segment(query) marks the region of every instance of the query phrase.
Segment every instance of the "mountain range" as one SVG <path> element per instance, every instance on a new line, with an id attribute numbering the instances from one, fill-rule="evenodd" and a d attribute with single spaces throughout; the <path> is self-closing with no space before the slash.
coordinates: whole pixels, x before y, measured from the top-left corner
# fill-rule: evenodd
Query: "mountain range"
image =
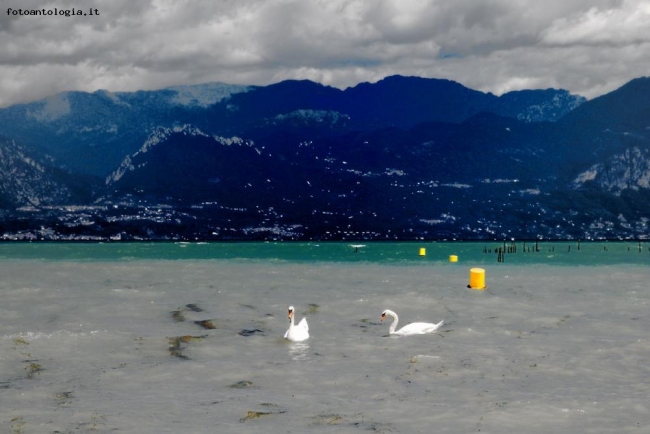
<path id="1" fill-rule="evenodd" d="M 643 239 L 647 238 L 650 213 L 650 78 L 639 78 L 606 95 L 591 100 L 557 89 L 516 91 L 499 96 L 474 90 L 450 80 L 392 76 L 375 83 L 365 83 L 343 90 L 308 81 L 289 80 L 266 86 L 237 86 L 218 83 L 134 92 L 65 92 L 39 101 L 0 109 L 0 231 L 5 239 L 156 239 L 209 240 L 278 239 L 325 240 L 356 239 Z"/>

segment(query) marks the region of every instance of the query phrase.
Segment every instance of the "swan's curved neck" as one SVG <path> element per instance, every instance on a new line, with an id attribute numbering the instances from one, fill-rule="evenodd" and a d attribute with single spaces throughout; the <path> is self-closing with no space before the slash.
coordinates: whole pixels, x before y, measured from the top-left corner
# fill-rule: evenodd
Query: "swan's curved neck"
<path id="1" fill-rule="evenodd" d="M 385 313 L 393 318 L 393 320 L 389 328 L 389 332 L 390 334 L 394 333 L 397 327 L 399 319 L 397 314 L 396 313 L 391 311 L 388 311 Z"/>

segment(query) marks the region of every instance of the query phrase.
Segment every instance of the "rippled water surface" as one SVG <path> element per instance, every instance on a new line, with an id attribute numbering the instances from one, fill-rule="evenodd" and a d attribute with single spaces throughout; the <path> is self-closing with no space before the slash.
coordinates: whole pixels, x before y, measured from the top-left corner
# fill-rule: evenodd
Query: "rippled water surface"
<path id="1" fill-rule="evenodd" d="M 566 247 L 545 248 L 536 261 L 510 256 L 501 264 L 479 244 L 473 250 L 451 249 L 460 256 L 458 263 L 447 262 L 448 250 L 438 252 L 428 244 L 426 256 L 407 258 L 386 258 L 394 247 L 367 245 L 359 251 L 366 259 L 304 258 L 300 251 L 290 253 L 297 258 L 234 255 L 230 258 L 181 257 L 197 246 L 163 245 L 161 254 L 84 254 L 74 250 L 48 258 L 48 253 L 12 254 L 0 249 L 0 433 L 102 432 L 148 433 L 258 432 L 263 433 L 342 432 L 428 433 L 433 432 L 638 433 L 650 426 L 650 366 L 649 269 L 644 262 L 650 254 L 633 250 L 633 260 L 569 261 Z M 436 334 L 408 337 L 388 337 L 388 325 L 378 319 L 386 307 L 400 314 L 400 323 L 446 321 Z M 289 343 L 281 338 L 288 326 L 286 306 L 295 305 L 298 319 L 307 316 L 312 337 L 304 343 Z M 469 268 L 478 265 L 485 269 L 487 291 L 467 289 Z M 630 254 L 629 246 L 610 246 L 611 257 Z M 328 246 L 351 254 L 348 246 Z M 183 249 L 176 257 L 165 249 Z"/>

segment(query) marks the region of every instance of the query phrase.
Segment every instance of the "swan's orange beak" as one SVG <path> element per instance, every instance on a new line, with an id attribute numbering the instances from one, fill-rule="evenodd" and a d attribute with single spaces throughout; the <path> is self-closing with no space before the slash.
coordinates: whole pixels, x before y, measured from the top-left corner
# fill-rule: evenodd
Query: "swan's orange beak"
<path id="1" fill-rule="evenodd" d="M 381 315 L 381 321 L 385 320 L 386 316 L 383 312 Z"/>
<path id="2" fill-rule="evenodd" d="M 289 310 L 288 313 L 288 319 L 291 320 L 291 317 L 292 319 L 294 312 L 293 314 L 293 310 Z"/>

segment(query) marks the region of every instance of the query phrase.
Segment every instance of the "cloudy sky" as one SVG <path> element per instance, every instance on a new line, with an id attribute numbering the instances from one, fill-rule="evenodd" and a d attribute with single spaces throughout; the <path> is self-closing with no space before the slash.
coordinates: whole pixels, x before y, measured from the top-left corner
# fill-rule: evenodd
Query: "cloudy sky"
<path id="1" fill-rule="evenodd" d="M 591 98 L 610 92 L 633 78 L 650 75 L 650 2 L 644 0 L 73 0 L 0 0 L 0 107 L 35 100 L 66 90 L 94 90 L 129 91 L 217 81 L 228 83 L 266 85 L 286 79 L 308 79 L 343 89 L 365 81 L 374 82 L 393 74 L 452 79 L 470 88 L 498 94 L 519 89 L 558 87 Z M 37 9 L 54 12 L 63 10 L 97 11 L 99 15 L 73 16 L 24 16 L 13 11 Z"/>

